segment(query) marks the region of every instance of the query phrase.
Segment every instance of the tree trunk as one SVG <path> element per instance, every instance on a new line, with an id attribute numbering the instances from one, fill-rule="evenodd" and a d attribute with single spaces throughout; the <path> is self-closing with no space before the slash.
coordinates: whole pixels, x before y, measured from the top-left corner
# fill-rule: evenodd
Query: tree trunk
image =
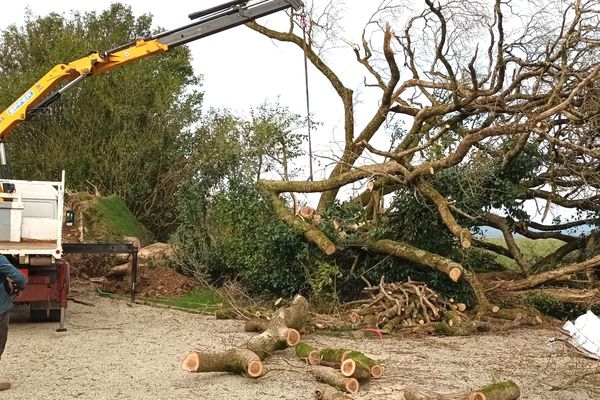
<path id="1" fill-rule="evenodd" d="M 258 356 L 250 350 L 240 349 L 232 349 L 221 353 L 190 352 L 185 358 L 182 364 L 182 369 L 189 372 L 219 372 L 242 373 L 246 374 L 250 377 L 257 378 L 263 375 L 264 371 L 262 363 Z"/>
<path id="2" fill-rule="evenodd" d="M 520 396 L 520 389 L 513 381 L 504 381 L 502 382 L 493 383 L 475 391 L 469 391 L 458 393 L 452 393 L 444 394 L 421 388 L 411 386 L 407 386 L 404 391 L 405 400 L 517 400 Z"/>

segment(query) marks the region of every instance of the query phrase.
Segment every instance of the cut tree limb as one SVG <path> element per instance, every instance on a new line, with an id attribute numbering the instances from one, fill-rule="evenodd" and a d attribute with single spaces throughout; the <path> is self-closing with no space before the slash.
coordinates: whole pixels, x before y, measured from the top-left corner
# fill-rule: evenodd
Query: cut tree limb
<path id="1" fill-rule="evenodd" d="M 412 386 L 407 386 L 404 391 L 405 400 L 517 400 L 520 396 L 520 389 L 513 381 L 503 381 L 501 382 L 493 383 L 477 390 L 457 393 L 450 393 L 444 394 L 425 389 Z"/>
<path id="2" fill-rule="evenodd" d="M 273 323 L 266 331 L 252 337 L 246 342 L 245 347 L 257 354 L 260 359 L 263 360 L 278 350 L 282 350 L 288 347 L 294 347 L 300 340 L 300 335 L 298 331 L 287 327 L 280 321 L 272 319 Z"/>
<path id="3" fill-rule="evenodd" d="M 220 353 L 191 352 L 187 354 L 182 364 L 182 369 L 189 372 L 218 372 L 243 373 L 253 378 L 257 378 L 263 375 L 264 369 L 261 361 L 257 355 L 250 350 L 240 349 L 233 349 Z"/>
<path id="4" fill-rule="evenodd" d="M 381 378 L 383 375 L 383 367 L 375 360 L 358 351 L 354 351 L 350 352 L 347 352 L 342 355 L 342 360 L 341 371 L 344 376 L 357 378 L 359 380 L 367 380 L 371 377 L 377 379 Z M 362 376 L 366 375 L 366 377 Z"/>
<path id="5" fill-rule="evenodd" d="M 464 269 L 461 265 L 449 259 L 427 251 L 422 249 L 417 248 L 404 242 L 383 239 L 371 242 L 367 245 L 367 249 L 373 252 L 383 254 L 388 254 L 414 262 L 423 265 L 433 268 L 448 275 L 452 281 L 457 282 L 463 274 Z"/>
<path id="6" fill-rule="evenodd" d="M 336 246 L 322 231 L 309 223 L 291 213 L 282 200 L 277 194 L 272 193 L 271 198 L 275 211 L 279 217 L 290 226 L 303 233 L 306 239 L 313 243 L 327 255 L 331 255 L 336 252 Z"/>
<path id="7" fill-rule="evenodd" d="M 295 347 L 295 354 L 300 358 L 306 360 L 308 364 L 313 365 L 318 365 L 320 362 L 320 357 L 319 350 L 311 345 L 305 342 L 299 342 Z"/>
<path id="8" fill-rule="evenodd" d="M 502 288 L 511 291 L 530 289 L 550 281 L 559 279 L 572 274 L 594 268 L 600 265 L 600 255 L 597 256 L 585 261 L 578 263 L 570 264 L 556 269 L 530 276 L 524 279 L 513 281 L 508 281 L 503 283 Z"/>
<path id="9" fill-rule="evenodd" d="M 324 384 L 320 384 L 315 390 L 314 395 L 317 400 L 351 400 L 352 398 L 348 396 L 344 393 L 328 385 Z"/>
<path id="10" fill-rule="evenodd" d="M 351 394 L 353 394 L 357 392 L 359 388 L 359 382 L 354 378 L 349 378 L 345 377 L 335 370 L 331 368 L 323 366 L 311 366 L 310 371 L 317 381 L 328 384 L 333 387 Z"/>
<path id="11" fill-rule="evenodd" d="M 263 373 L 262 360 L 277 350 L 295 346 L 301 340 L 298 330 L 287 327 L 284 320 L 288 319 L 292 324 L 299 324 L 307 319 L 308 303 L 302 296 L 297 296 L 286 311 L 279 310 L 269 323 L 267 329 L 263 332 L 250 338 L 243 346 L 220 353 L 189 352 L 182 365 L 183 370 L 194 372 L 208 372 L 212 371 L 235 372 L 243 372 L 253 377 L 258 377 Z"/>

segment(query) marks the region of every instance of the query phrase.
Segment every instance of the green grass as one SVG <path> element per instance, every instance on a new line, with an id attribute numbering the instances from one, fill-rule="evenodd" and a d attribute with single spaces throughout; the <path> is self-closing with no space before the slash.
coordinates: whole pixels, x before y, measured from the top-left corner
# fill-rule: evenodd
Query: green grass
<path id="1" fill-rule="evenodd" d="M 527 238 L 515 238 L 516 243 L 524 257 L 528 262 L 533 263 L 543 257 L 553 252 L 565 243 L 556 239 L 541 239 L 535 240 Z M 515 269 L 516 265 L 515 261 L 507 257 L 499 255 L 495 258 L 497 262 L 509 269 Z M 485 241 L 499 245 L 506 248 L 506 246 L 503 238 L 486 238 Z"/>
<path id="2" fill-rule="evenodd" d="M 205 289 L 198 289 L 179 297 L 144 299 L 146 300 L 155 303 L 166 305 L 173 308 L 193 310 L 211 314 L 218 310 L 226 310 L 230 308 L 229 302 L 223 296 L 213 289 Z"/>
<path id="3" fill-rule="evenodd" d="M 151 243 L 151 235 L 137 220 L 127 207 L 123 200 L 118 197 L 113 195 L 108 197 L 98 197 L 94 199 L 94 207 L 97 215 L 92 216 L 89 209 L 87 215 L 94 221 L 92 225 L 98 225 L 91 229 L 98 231 L 98 236 L 113 236 L 112 240 L 119 240 L 125 236 L 133 236 L 139 238 L 143 245 Z"/>

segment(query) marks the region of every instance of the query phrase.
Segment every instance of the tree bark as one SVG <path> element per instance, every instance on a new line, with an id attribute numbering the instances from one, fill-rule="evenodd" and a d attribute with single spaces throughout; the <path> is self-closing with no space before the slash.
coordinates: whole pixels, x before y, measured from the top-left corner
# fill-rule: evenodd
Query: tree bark
<path id="1" fill-rule="evenodd" d="M 187 354 L 182 364 L 182 369 L 189 372 L 219 372 L 242 373 L 246 374 L 250 377 L 257 378 L 263 375 L 264 369 L 261 361 L 257 355 L 251 351 L 243 349 L 233 349 L 220 353 L 191 352 Z"/>
<path id="2" fill-rule="evenodd" d="M 539 294 L 547 295 L 560 302 L 574 303 L 593 304 L 595 300 L 600 299 L 600 290 L 596 288 L 587 290 L 587 289 L 552 288 L 551 288 L 545 288 L 541 289 L 528 290 L 513 292 L 512 294 L 522 297 Z"/>
<path id="3" fill-rule="evenodd" d="M 328 384 L 333 387 L 348 393 L 353 394 L 357 392 L 359 388 L 359 384 L 357 380 L 353 378 L 349 378 L 345 377 L 335 370 L 331 368 L 323 366 L 310 366 L 310 371 L 317 381 Z"/>
<path id="4" fill-rule="evenodd" d="M 552 280 L 559 279 L 577 272 L 581 272 L 596 267 L 600 265 L 600 255 L 597 256 L 585 261 L 578 263 L 570 264 L 557 269 L 533 275 L 521 280 L 506 282 L 501 286 L 504 289 L 511 291 L 530 289 Z"/>
<path id="5" fill-rule="evenodd" d="M 457 282 L 463 274 L 463 267 L 459 264 L 451 260 L 427 251 L 412 246 L 406 243 L 385 239 L 372 242 L 367 245 L 367 249 L 373 252 L 393 255 L 423 265 L 430 267 L 444 273 L 449 276 L 452 281 Z"/>
<path id="6" fill-rule="evenodd" d="M 314 395 L 317 400 L 351 400 L 352 398 L 332 387 L 328 385 L 324 384 L 320 384 L 315 390 Z"/>
<path id="7" fill-rule="evenodd" d="M 513 381 L 504 381 L 502 382 L 493 383 L 475 391 L 469 391 L 457 393 L 452 393 L 444 394 L 425 389 L 412 386 L 407 386 L 404 391 L 405 400 L 517 400 L 520 396 L 520 389 Z"/>
<path id="8" fill-rule="evenodd" d="M 336 248 L 334 243 L 319 229 L 298 217 L 294 216 L 279 197 L 277 194 L 272 193 L 271 198 L 275 211 L 280 218 L 290 226 L 303 233 L 307 240 L 315 244 L 322 251 L 327 255 L 335 254 Z"/>
<path id="9" fill-rule="evenodd" d="M 383 375 L 383 367 L 375 360 L 374 360 L 360 352 L 356 351 L 347 352 L 342 355 L 342 360 L 341 371 L 344 376 L 357 378 L 359 380 L 367 380 L 371 377 L 377 379 L 381 378 Z"/>

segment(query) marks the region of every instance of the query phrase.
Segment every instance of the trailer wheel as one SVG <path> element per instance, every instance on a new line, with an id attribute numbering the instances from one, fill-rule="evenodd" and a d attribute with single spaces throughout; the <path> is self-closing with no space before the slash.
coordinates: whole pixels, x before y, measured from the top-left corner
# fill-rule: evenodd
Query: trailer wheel
<path id="1" fill-rule="evenodd" d="M 43 309 L 39 310 L 30 310 L 30 316 L 31 322 L 47 322 L 48 320 L 48 310 L 46 309 Z"/>

